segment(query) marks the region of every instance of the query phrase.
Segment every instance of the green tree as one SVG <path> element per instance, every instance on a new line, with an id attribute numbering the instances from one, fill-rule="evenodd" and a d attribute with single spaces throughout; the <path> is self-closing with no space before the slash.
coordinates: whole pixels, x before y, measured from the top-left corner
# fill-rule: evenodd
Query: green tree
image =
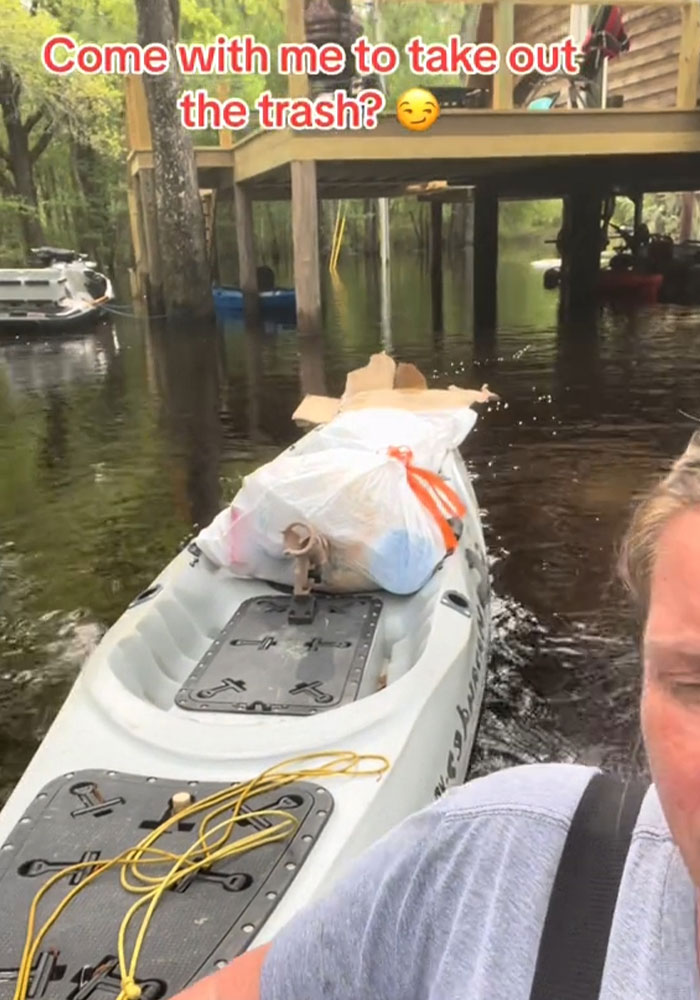
<path id="1" fill-rule="evenodd" d="M 115 111 L 119 90 L 110 77 L 75 74 L 61 77 L 45 72 L 39 56 L 44 40 L 61 29 L 61 24 L 49 10 L 38 9 L 33 13 L 14 0 L 0 0 L 0 14 L 4 29 L 0 39 L 0 108 L 4 134 L 0 140 L 0 194 L 15 207 L 19 217 L 25 248 L 44 241 L 44 227 L 37 195 L 36 171 L 39 160 L 53 142 L 72 136 L 87 144 L 96 142 L 115 151 L 120 145 L 119 131 L 115 127 Z"/>

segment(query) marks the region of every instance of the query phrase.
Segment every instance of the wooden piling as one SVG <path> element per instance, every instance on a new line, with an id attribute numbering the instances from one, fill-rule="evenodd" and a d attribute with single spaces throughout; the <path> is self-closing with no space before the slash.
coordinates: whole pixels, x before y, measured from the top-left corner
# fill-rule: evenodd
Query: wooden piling
<path id="1" fill-rule="evenodd" d="M 364 236 L 364 252 L 365 256 L 375 258 L 379 256 L 379 237 L 377 211 L 377 200 L 372 198 L 364 199 L 363 206 Z"/>
<path id="2" fill-rule="evenodd" d="M 390 268 L 391 254 L 390 233 L 389 198 L 380 198 L 377 202 L 379 221 L 380 279 L 380 319 L 382 343 L 385 350 L 391 351 L 392 347 L 391 311 L 391 272 Z"/>
<path id="3" fill-rule="evenodd" d="M 562 314 L 567 317 L 588 314 L 597 304 L 601 246 L 601 220 L 602 192 L 593 188 L 578 188 L 564 199 L 562 243 L 561 292 Z"/>
<path id="4" fill-rule="evenodd" d="M 260 313 L 255 256 L 252 200 L 249 192 L 241 183 L 234 183 L 235 220 L 239 265 L 239 284 L 243 294 L 244 314 L 246 325 L 258 327 L 260 321 Z"/>
<path id="5" fill-rule="evenodd" d="M 695 205 L 695 192 L 682 192 L 681 211 L 679 223 L 679 237 L 680 243 L 692 239 L 694 221 Z"/>
<path id="6" fill-rule="evenodd" d="M 127 197 L 133 254 L 133 269 L 130 269 L 130 282 L 132 297 L 142 303 L 146 299 L 147 291 L 147 271 L 145 241 L 145 235 L 143 229 L 143 218 L 140 199 L 140 189 L 139 176 L 129 174 L 127 180 Z"/>
<path id="7" fill-rule="evenodd" d="M 318 334 L 321 329 L 321 310 L 320 269 L 318 239 L 318 214 L 316 168 L 315 160 L 291 162 L 292 225 L 297 321 L 297 329 L 300 334 Z"/>
<path id="8" fill-rule="evenodd" d="M 474 200 L 474 262 L 473 275 L 474 297 L 474 323 L 477 334 L 480 329 L 489 330 L 495 328 L 497 317 L 498 224 L 498 198 L 495 192 L 487 188 L 479 186 L 475 189 Z"/>
<path id="9" fill-rule="evenodd" d="M 637 192 L 633 198 L 634 212 L 633 227 L 635 234 L 643 222 L 643 214 L 644 192 Z"/>
<path id="10" fill-rule="evenodd" d="M 436 332 L 442 332 L 443 328 L 443 266 L 442 257 L 443 219 L 442 202 L 436 199 L 431 202 L 430 207 L 430 269 L 432 316 L 432 329 Z"/>
<path id="11" fill-rule="evenodd" d="M 156 195 L 154 169 L 144 169 L 139 173 L 140 191 L 140 206 L 143 223 L 142 227 L 145 241 L 146 267 L 146 295 L 150 315 L 161 315 L 165 310 L 163 286 L 162 266 L 158 235 Z"/>

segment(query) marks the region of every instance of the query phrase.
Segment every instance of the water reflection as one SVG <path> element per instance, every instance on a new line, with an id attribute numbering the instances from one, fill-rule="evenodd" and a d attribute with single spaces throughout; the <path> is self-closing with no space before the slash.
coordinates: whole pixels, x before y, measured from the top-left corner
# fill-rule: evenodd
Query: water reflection
<path id="1" fill-rule="evenodd" d="M 226 361 L 224 346 L 220 332 L 215 329 L 194 331 L 168 328 L 151 320 L 146 334 L 160 406 L 160 419 L 166 435 L 168 451 L 180 459 L 175 468 L 173 491 L 177 512 L 184 524 L 203 525 L 210 521 L 222 505 L 218 471 L 222 450 L 221 410 L 224 392 Z"/>
<path id="2" fill-rule="evenodd" d="M 299 367 L 301 396 L 310 395 L 328 396 L 325 368 L 322 337 L 305 337 L 300 339 L 298 344 L 299 356 Z"/>
<path id="3" fill-rule="evenodd" d="M 472 337 L 468 258 L 457 258 L 445 276 L 445 334 L 436 342 L 432 335 L 428 265 L 417 255 L 394 258 L 387 290 L 378 266 L 348 257 L 337 280 L 326 276 L 324 337 L 300 340 L 292 329 L 268 325 L 251 332 L 233 324 L 210 330 L 177 331 L 120 317 L 111 325 L 78 337 L 0 342 L 0 715 L 0 757 L 5 791 L 17 776 L 67 691 L 86 649 L 201 525 L 231 499 L 245 475 L 300 435 L 290 418 L 303 394 L 340 395 L 347 370 L 360 365 L 390 337 L 397 357 L 417 364 L 435 385 L 490 385 L 503 399 L 486 409 L 465 449 L 484 517 L 497 595 L 491 678 L 475 773 L 506 763 L 555 757 L 631 765 L 638 761 L 636 705 L 638 668 L 634 629 L 612 575 L 614 548 L 633 494 L 683 447 L 693 424 L 684 413 L 696 413 L 700 363 L 699 312 L 662 307 L 633 314 L 606 309 L 587 324 L 557 326 L 556 298 L 545 291 L 525 252 L 503 259 L 497 333 Z"/>
<path id="4" fill-rule="evenodd" d="M 28 393 L 34 393 L 82 380 L 94 380 L 104 377 L 113 359 L 119 352 L 119 343 L 114 325 L 108 323 L 91 332 L 78 335 L 52 335 L 47 339 L 42 336 L 0 337 L 0 382 L 5 382 L 13 398 Z"/>

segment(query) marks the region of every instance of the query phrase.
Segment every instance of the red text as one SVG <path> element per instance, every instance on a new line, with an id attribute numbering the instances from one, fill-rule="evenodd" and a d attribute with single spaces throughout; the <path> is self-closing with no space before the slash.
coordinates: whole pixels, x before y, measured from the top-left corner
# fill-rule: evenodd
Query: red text
<path id="1" fill-rule="evenodd" d="M 54 74 L 68 74 L 77 71 L 87 75 L 102 74 L 137 74 L 148 73 L 160 76 L 169 66 L 169 53 L 167 47 L 158 43 L 153 43 L 143 47 L 136 44 L 124 44 L 112 43 L 103 45 L 89 44 L 79 44 L 69 35 L 55 35 L 47 39 L 42 46 L 41 56 L 42 64 L 47 71 Z"/>
<path id="2" fill-rule="evenodd" d="M 235 98 L 231 98 L 223 101 L 210 97 L 205 90 L 200 89 L 195 92 L 188 91 L 182 94 L 178 100 L 177 105 L 181 112 L 181 119 L 183 126 L 187 129 L 202 129 L 211 128 L 216 130 L 229 129 L 234 130 L 243 128 L 249 123 L 249 108 L 245 101 Z"/>
<path id="3" fill-rule="evenodd" d="M 305 73 L 314 75 L 320 73 L 328 75 L 337 75 L 345 69 L 346 57 L 344 49 L 336 43 L 327 43 L 319 46 L 309 43 L 299 44 L 285 43 L 278 46 L 278 71 L 283 75 L 301 74 Z"/>

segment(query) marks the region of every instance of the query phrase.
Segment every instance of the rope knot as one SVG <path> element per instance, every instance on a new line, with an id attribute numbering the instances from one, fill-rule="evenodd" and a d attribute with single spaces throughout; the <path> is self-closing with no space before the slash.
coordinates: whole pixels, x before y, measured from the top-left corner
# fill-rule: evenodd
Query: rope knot
<path id="1" fill-rule="evenodd" d="M 127 1000 L 141 1000 L 142 992 L 141 987 L 138 985 L 133 977 L 127 977 L 122 980 L 122 991 L 126 999 Z"/>

